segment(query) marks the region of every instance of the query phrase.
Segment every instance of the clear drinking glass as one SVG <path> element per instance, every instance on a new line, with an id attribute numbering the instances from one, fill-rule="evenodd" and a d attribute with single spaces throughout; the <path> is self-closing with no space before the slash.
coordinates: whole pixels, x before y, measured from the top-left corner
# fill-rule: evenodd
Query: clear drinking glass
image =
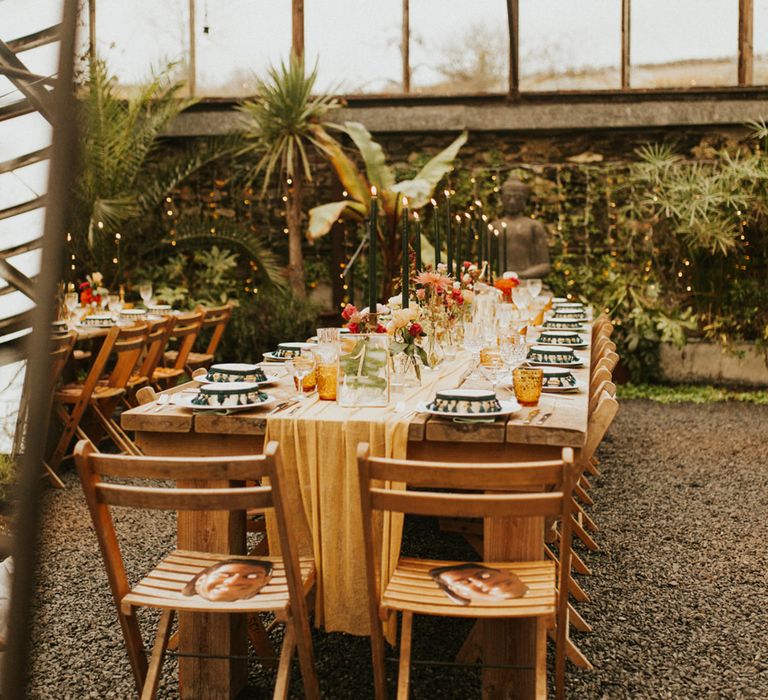
<path id="1" fill-rule="evenodd" d="M 531 301 L 531 296 L 526 289 L 522 285 L 512 288 L 512 298 L 516 307 L 520 310 L 527 310 L 528 307 Z"/>
<path id="2" fill-rule="evenodd" d="M 473 374 L 479 362 L 480 358 L 480 352 L 485 345 L 485 341 L 483 324 L 478 322 L 469 322 L 463 324 L 463 348 L 472 354 L 473 362 Z"/>
<path id="3" fill-rule="evenodd" d="M 541 279 L 532 278 L 527 281 L 526 290 L 530 295 L 533 301 L 537 298 L 541 292 L 543 287 L 543 283 Z"/>
<path id="4" fill-rule="evenodd" d="M 301 400 L 305 400 L 304 388 L 305 390 L 304 379 L 316 371 L 316 359 L 312 350 L 302 350 L 301 353 L 295 356 L 286 363 L 287 370 L 293 374 L 297 388 L 297 399 Z"/>
<path id="5" fill-rule="evenodd" d="M 122 309 L 122 303 L 118 294 L 110 294 L 107 301 L 109 310 L 114 313 L 119 314 Z"/>
<path id="6" fill-rule="evenodd" d="M 506 336 L 502 337 L 500 344 L 500 355 L 503 362 L 509 369 L 513 369 L 521 364 L 525 361 L 527 354 L 527 347 L 525 334 L 513 333 Z"/>
<path id="7" fill-rule="evenodd" d="M 65 305 L 68 311 L 68 316 L 70 320 L 72 319 L 74 310 L 78 305 L 79 297 L 77 292 L 69 292 L 65 294 Z"/>
<path id="8" fill-rule="evenodd" d="M 141 284 L 139 289 L 140 295 L 145 306 L 149 305 L 152 299 L 153 293 L 153 287 L 150 282 L 146 282 Z"/>
<path id="9" fill-rule="evenodd" d="M 490 353 L 481 359 L 481 371 L 483 375 L 491 384 L 495 395 L 497 386 L 499 382 L 507 372 L 507 370 L 498 352 L 494 353 Z"/>

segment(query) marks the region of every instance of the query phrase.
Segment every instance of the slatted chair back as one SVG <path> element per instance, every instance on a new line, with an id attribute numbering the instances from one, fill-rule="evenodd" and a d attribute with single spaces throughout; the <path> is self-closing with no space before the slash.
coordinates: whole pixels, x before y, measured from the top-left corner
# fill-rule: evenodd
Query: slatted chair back
<path id="1" fill-rule="evenodd" d="M 186 367 L 187 358 L 193 347 L 202 328 L 203 320 L 203 312 L 197 309 L 196 311 L 178 315 L 170 337 L 178 342 L 178 351 L 173 365 L 174 369 L 178 369 L 182 370 Z"/>
<path id="2" fill-rule="evenodd" d="M 54 390 L 64 369 L 72 354 L 77 336 L 76 331 L 70 331 L 64 335 L 52 336 L 51 340 L 49 383 L 52 399 Z"/>
<path id="3" fill-rule="evenodd" d="M 121 331 L 120 327 L 112 327 L 108 331 L 81 387 L 76 400 L 68 412 L 62 403 L 55 403 L 55 410 L 63 425 L 62 433 L 48 460 L 48 464 L 54 471 L 59 466 L 73 437 L 80 427 L 80 422 L 91 401 L 92 396 L 105 369 Z"/>
<path id="4" fill-rule="evenodd" d="M 589 405 L 589 416 L 593 413 L 596 408 L 603 393 L 603 392 L 607 392 L 610 396 L 615 397 L 616 391 L 616 386 L 611 380 L 603 380 L 592 392 L 591 390 Z"/>
<path id="5" fill-rule="evenodd" d="M 601 369 L 605 369 L 612 375 L 614 369 L 617 363 L 618 355 L 615 353 L 612 354 L 616 357 L 610 357 L 607 355 L 597 360 L 593 374 L 594 375 Z"/>
<path id="6" fill-rule="evenodd" d="M 151 380 L 155 370 L 160 364 L 169 339 L 176 322 L 176 316 L 170 315 L 151 323 L 146 343 L 146 349 L 142 360 L 137 371 L 138 376 Z"/>
<path id="7" fill-rule="evenodd" d="M 580 463 L 583 467 L 593 457 L 618 411 L 619 406 L 618 402 L 609 390 L 603 390 L 598 399 L 597 404 L 589 418 L 585 442 L 581 452 Z"/>
<path id="8" fill-rule="evenodd" d="M 124 390 L 141 356 L 145 349 L 150 330 L 149 324 L 145 322 L 140 322 L 130 327 L 121 327 L 113 349 L 116 356 L 115 362 L 107 380 L 108 386 Z"/>
<path id="9" fill-rule="evenodd" d="M 233 311 L 233 304 L 230 302 L 222 306 L 216 307 L 207 307 L 199 306 L 197 309 L 203 313 L 203 330 L 211 331 L 211 335 L 204 353 L 208 355 L 214 355 L 229 322 Z"/>
<path id="10" fill-rule="evenodd" d="M 596 366 L 590 377 L 590 394 L 604 381 L 612 381 L 612 374 L 605 365 L 603 362 L 600 366 Z"/>
<path id="11" fill-rule="evenodd" d="M 603 313 L 593 322 L 592 329 L 592 333 L 593 341 L 597 339 L 598 336 L 603 335 L 611 336 L 614 330 L 614 326 L 607 315 Z"/>
<path id="12" fill-rule="evenodd" d="M 373 532 L 373 511 L 447 517 L 472 517 L 561 518 L 561 559 L 558 576 L 556 677 L 559 697 L 563 697 L 565 669 L 565 646 L 567 637 L 568 577 L 571 568 L 572 494 L 575 478 L 572 449 L 564 448 L 560 460 L 535 462 L 494 464 L 484 463 L 465 464 L 400 460 L 370 457 L 368 445 L 363 443 L 358 449 L 359 488 L 361 504 L 374 667 L 376 698 L 387 697 L 383 675 L 383 642 L 379 612 L 381 595 L 388 582 L 380 580 L 376 558 L 376 544 Z M 384 488 L 382 482 L 404 485 L 397 488 Z M 404 490 L 407 486 L 419 491 Z"/>
<path id="13" fill-rule="evenodd" d="M 105 454 L 97 452 L 90 442 L 83 440 L 76 445 L 75 459 L 85 497 L 93 522 L 111 590 L 126 640 L 140 640 L 133 647 L 141 648 L 141 644 L 135 615 L 122 615 L 120 602 L 130 591 L 124 560 L 115 529 L 112 508 L 123 507 L 156 510 L 195 511 L 231 511 L 252 509 L 273 509 L 277 526 L 298 647 L 303 671 L 305 664 L 314 667 L 306 601 L 302 583 L 298 552 L 286 507 L 282 465 L 277 441 L 268 442 L 263 455 L 220 457 L 155 457 Z M 268 476 L 269 485 L 252 485 L 215 488 L 181 488 L 174 486 L 146 485 L 145 481 L 191 480 L 196 481 L 226 480 L 240 482 L 258 481 Z M 142 649 L 141 659 L 131 659 L 135 675 L 147 667 Z"/>

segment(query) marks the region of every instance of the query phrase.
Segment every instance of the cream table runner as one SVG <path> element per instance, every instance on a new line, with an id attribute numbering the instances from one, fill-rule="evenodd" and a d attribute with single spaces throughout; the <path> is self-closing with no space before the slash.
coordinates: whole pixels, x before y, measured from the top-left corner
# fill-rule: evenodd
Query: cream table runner
<path id="1" fill-rule="evenodd" d="M 369 635 L 358 473 L 356 459 L 358 443 L 368 442 L 372 455 L 401 459 L 406 458 L 409 420 L 417 404 L 432 400 L 438 388 L 456 387 L 468 365 L 468 356 L 463 355 L 433 371 L 424 371 L 421 387 L 391 395 L 389 406 L 378 408 L 342 408 L 335 402 L 321 401 L 314 395 L 293 415 L 268 417 L 265 443 L 273 439 L 279 442 L 295 527 L 294 534 L 303 553 L 311 553 L 315 558 L 318 574 L 316 610 L 316 622 L 328 631 L 340 631 L 358 635 Z M 382 518 L 373 526 L 381 532 L 381 571 L 385 581 L 400 551 L 403 517 L 394 515 Z M 272 547 L 279 541 L 272 521 L 268 518 L 268 537 Z"/>

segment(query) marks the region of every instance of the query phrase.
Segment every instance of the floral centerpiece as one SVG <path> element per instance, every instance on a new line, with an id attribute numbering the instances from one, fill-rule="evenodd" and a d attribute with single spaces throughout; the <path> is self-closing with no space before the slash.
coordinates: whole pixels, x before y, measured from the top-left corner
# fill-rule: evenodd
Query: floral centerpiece
<path id="1" fill-rule="evenodd" d="M 79 285 L 79 290 L 80 302 L 82 306 L 89 306 L 92 304 L 100 304 L 103 296 L 108 292 L 103 286 L 103 275 L 99 272 L 94 272 L 86 276 L 86 280 Z"/>
<path id="2" fill-rule="evenodd" d="M 430 366 L 427 354 L 417 341 L 426 336 L 423 327 L 419 322 L 422 312 L 420 306 L 411 306 L 406 309 L 397 309 L 392 312 L 392 319 L 387 326 L 387 332 L 391 335 L 390 353 L 396 361 L 401 353 L 408 361 L 407 366 L 412 369 L 418 382 L 421 380 L 421 365 Z"/>
<path id="3" fill-rule="evenodd" d="M 521 284 L 518 277 L 514 272 L 505 272 L 503 277 L 497 278 L 494 282 L 494 287 L 500 290 L 504 296 L 505 301 L 511 302 L 512 298 L 512 290 Z"/>
<path id="4" fill-rule="evenodd" d="M 443 345 L 453 345 L 452 333 L 457 323 L 468 313 L 473 297 L 472 289 L 462 287 L 461 282 L 446 274 L 446 267 L 441 264 L 436 271 L 426 270 L 417 274 L 414 279 L 416 286 L 416 297 L 423 309 L 424 326 L 427 336 L 426 349 L 429 366 L 435 367 L 443 358 Z"/>
<path id="5" fill-rule="evenodd" d="M 366 310 L 360 311 L 349 303 L 343 310 L 342 315 L 350 332 L 341 338 L 341 352 L 339 358 L 337 386 L 337 402 L 343 406 L 386 406 L 389 400 L 389 338 L 386 327 L 378 322 L 378 314 L 371 314 Z"/>

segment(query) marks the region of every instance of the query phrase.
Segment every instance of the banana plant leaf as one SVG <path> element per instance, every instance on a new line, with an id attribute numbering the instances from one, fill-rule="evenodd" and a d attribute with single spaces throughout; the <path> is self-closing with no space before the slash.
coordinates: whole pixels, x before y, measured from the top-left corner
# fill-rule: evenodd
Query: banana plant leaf
<path id="1" fill-rule="evenodd" d="M 390 187 L 391 191 L 401 193 L 408 197 L 412 208 L 419 209 L 427 204 L 435 187 L 445 174 L 450 170 L 459 150 L 467 142 L 468 134 L 465 130 L 447 147 L 427 162 L 413 179 L 400 182 Z"/>
<path id="2" fill-rule="evenodd" d="M 322 127 L 316 126 L 311 128 L 315 142 L 328 158 L 337 174 L 342 185 L 351 198 L 364 205 L 367 214 L 370 200 L 370 192 L 366 180 L 352 160 L 344 151 L 340 143 L 329 134 Z"/>
<path id="3" fill-rule="evenodd" d="M 386 162 L 386 157 L 380 144 L 374 141 L 370 133 L 360 122 L 345 122 L 344 129 L 356 145 L 364 161 L 368 178 L 371 184 L 376 186 L 380 193 L 391 190 L 396 181 L 393 171 Z"/>
<path id="4" fill-rule="evenodd" d="M 367 215 L 367 207 L 360 203 L 350 200 L 343 200 L 322 205 L 312 208 L 309 213 L 309 223 L 307 233 L 308 240 L 314 240 L 326 234 L 337 220 L 348 210 L 362 218 Z"/>

